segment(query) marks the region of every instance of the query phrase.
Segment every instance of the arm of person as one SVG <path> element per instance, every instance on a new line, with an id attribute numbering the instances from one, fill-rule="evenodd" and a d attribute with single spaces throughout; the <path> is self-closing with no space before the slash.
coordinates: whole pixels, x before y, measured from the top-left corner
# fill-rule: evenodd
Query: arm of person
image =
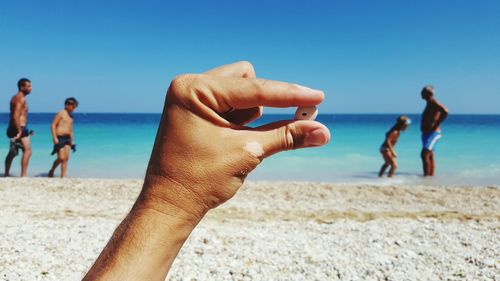
<path id="1" fill-rule="evenodd" d="M 136 203 L 128 215 L 116 229 L 111 238 L 84 280 L 165 280 L 168 271 L 184 242 L 201 218 L 191 216 L 182 209 L 161 201 L 155 202 L 155 199 L 141 197 Z M 178 187 L 161 181 L 161 189 L 174 189 Z M 150 183 L 145 184 L 144 188 L 153 188 L 150 184 L 155 181 L 150 177 Z"/>
<path id="2" fill-rule="evenodd" d="M 76 151 L 76 145 L 74 139 L 74 135 L 73 128 L 71 128 L 70 139 L 70 143 L 71 149 L 73 152 L 74 154 Z"/>
<path id="3" fill-rule="evenodd" d="M 392 144 L 396 139 L 397 141 L 398 133 L 394 130 L 387 136 L 386 141 L 386 146 L 393 156 L 397 158 L 397 155 Z"/>
<path id="4" fill-rule="evenodd" d="M 435 101 L 435 105 L 437 108 L 440 114 L 438 120 L 437 119 L 434 125 L 434 129 L 435 131 L 448 116 L 448 112 L 447 108 L 446 108 L 441 104 L 439 102 Z"/>
<path id="5" fill-rule="evenodd" d="M 62 117 L 60 112 L 58 112 L 55 116 L 51 124 L 51 132 L 53 140 L 53 143 L 57 145 L 59 142 L 57 135 L 57 128 L 58 124 Z"/>
<path id="6" fill-rule="evenodd" d="M 248 175 L 264 158 L 284 150 L 321 146 L 329 142 L 330 134 L 327 128 L 319 122 L 306 120 L 290 121 L 284 120 L 254 128 L 243 126 L 262 115 L 261 106 L 285 107 L 312 106 L 319 104 L 324 98 L 324 94 L 320 91 L 292 84 L 255 78 L 253 67 L 246 61 L 216 68 L 205 74 L 182 75 L 173 80 L 168 90 L 165 105 L 142 189 L 138 198 L 127 217 L 122 221 L 90 270 L 83 280 L 164 280 L 182 245 L 207 212 L 233 197 Z"/>
<path id="7" fill-rule="evenodd" d="M 74 133 L 72 128 L 70 135 L 70 141 L 71 143 L 69 144 L 74 145 L 75 144 L 74 137 Z"/>
<path id="8" fill-rule="evenodd" d="M 22 134 L 21 123 L 21 115 L 23 114 L 22 109 L 22 105 L 23 101 L 19 98 L 15 98 L 15 100 L 13 102 L 13 110 L 12 115 L 13 123 L 18 132 L 16 136 L 13 138 L 16 139 L 16 140 L 20 138 Z"/>

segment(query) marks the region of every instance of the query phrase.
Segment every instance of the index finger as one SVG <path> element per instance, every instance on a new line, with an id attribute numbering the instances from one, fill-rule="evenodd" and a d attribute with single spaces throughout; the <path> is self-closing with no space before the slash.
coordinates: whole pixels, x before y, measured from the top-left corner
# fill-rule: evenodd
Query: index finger
<path id="1" fill-rule="evenodd" d="M 309 106 L 313 106 L 322 102 L 324 98 L 324 94 L 322 91 L 309 88 L 300 85 L 277 81 L 253 78 L 234 78 L 215 76 L 201 75 L 203 87 L 208 87 L 214 98 L 209 100 L 217 101 L 210 107 L 220 113 L 225 112 L 231 109 L 244 109 L 259 106 L 277 107 L 282 108 L 286 107 Z"/>
<path id="2" fill-rule="evenodd" d="M 214 68 L 205 72 L 205 74 L 219 76 L 233 77 L 252 78 L 256 77 L 255 71 L 252 64 L 246 61 L 241 61 L 229 64 L 228 64 Z"/>

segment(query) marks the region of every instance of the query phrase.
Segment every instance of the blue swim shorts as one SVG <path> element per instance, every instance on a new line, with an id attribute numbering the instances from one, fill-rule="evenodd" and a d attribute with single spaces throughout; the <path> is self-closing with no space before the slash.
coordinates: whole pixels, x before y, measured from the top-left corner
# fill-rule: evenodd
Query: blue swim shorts
<path id="1" fill-rule="evenodd" d="M 431 151 L 433 150 L 436 143 L 442 136 L 440 132 L 436 131 L 428 133 L 423 133 L 422 136 L 422 141 L 423 149 L 425 149 Z"/>

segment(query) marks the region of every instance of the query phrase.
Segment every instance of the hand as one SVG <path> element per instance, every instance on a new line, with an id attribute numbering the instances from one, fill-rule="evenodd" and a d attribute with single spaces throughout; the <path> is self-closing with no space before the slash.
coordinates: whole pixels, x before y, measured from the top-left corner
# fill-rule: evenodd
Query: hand
<path id="1" fill-rule="evenodd" d="M 397 155 L 395 151 L 391 148 L 390 151 L 390 155 L 391 153 L 392 157 L 397 158 Z"/>
<path id="2" fill-rule="evenodd" d="M 16 136 L 12 138 L 13 141 L 17 141 L 21 138 L 22 134 L 22 131 L 20 131 Z"/>
<path id="3" fill-rule="evenodd" d="M 179 76 L 173 80 L 168 90 L 163 114 L 146 174 L 144 187 L 136 205 L 161 211 L 167 204 L 170 211 L 173 206 L 189 219 L 198 220 L 210 209 L 216 207 L 232 197 L 237 191 L 246 177 L 264 158 L 281 151 L 300 148 L 320 146 L 328 143 L 330 136 L 329 130 L 317 121 L 281 121 L 254 128 L 244 126 L 262 115 L 262 106 L 281 107 L 311 106 L 319 104 L 324 98 L 323 92 L 292 84 L 260 79 L 256 79 L 252 65 L 246 62 L 241 62 L 220 67 L 199 75 L 193 74 Z"/>
<path id="4" fill-rule="evenodd" d="M 53 141 L 54 145 L 58 145 L 59 143 L 59 142 L 58 138 L 54 138 Z"/>
<path id="5" fill-rule="evenodd" d="M 163 113 L 148 167 L 143 188 L 128 216 L 124 219 L 83 280 L 164 280 L 176 255 L 191 232 L 207 211 L 226 201 L 235 194 L 248 174 L 266 157 L 284 150 L 324 145 L 330 140 L 330 133 L 323 124 L 313 121 L 281 121 L 256 128 L 251 128 L 244 126 L 262 115 L 262 106 L 285 107 L 310 106 L 319 104 L 324 99 L 323 92 L 287 83 L 256 79 L 253 68 L 249 63 L 242 62 L 220 67 L 199 75 L 183 75 L 174 79 L 169 87 Z"/>

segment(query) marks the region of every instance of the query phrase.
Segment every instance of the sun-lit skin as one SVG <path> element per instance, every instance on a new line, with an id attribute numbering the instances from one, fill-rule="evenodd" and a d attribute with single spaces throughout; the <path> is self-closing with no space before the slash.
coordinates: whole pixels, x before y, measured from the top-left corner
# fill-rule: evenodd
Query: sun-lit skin
<path id="1" fill-rule="evenodd" d="M 422 99 L 426 101 L 426 106 L 422 114 L 421 121 L 421 130 L 422 134 L 436 132 L 440 132 L 440 126 L 443 121 L 447 118 L 448 114 L 448 110 L 440 103 L 435 99 L 435 89 L 431 86 L 426 86 L 421 92 Z M 423 165 L 423 176 L 434 176 L 435 172 L 435 163 L 434 154 L 432 150 L 428 150 L 424 148 L 421 152 L 421 156 Z"/>
<path id="2" fill-rule="evenodd" d="M 146 174 L 142 191 L 129 214 L 115 231 L 112 237 L 84 280 L 164 280 L 172 263 L 187 237 L 208 211 L 220 205 L 234 196 L 250 172 L 266 158 L 280 151 L 325 145 L 330 140 L 330 132 L 322 123 L 308 120 L 284 120 L 254 128 L 246 127 L 247 124 L 261 116 L 263 106 L 284 107 L 315 106 L 324 100 L 323 92 L 292 84 L 255 78 L 253 66 L 247 62 L 239 62 L 211 70 L 203 74 L 180 75 L 173 80 L 168 90 L 164 109 Z"/>
<path id="3" fill-rule="evenodd" d="M 25 98 L 32 92 L 32 83 L 28 81 L 19 86 L 17 94 L 12 97 L 10 103 L 10 114 L 9 127 L 13 127 L 18 132 L 12 139 L 12 141 L 20 142 L 22 146 L 21 173 L 21 177 L 25 177 L 27 173 L 29 161 L 32 154 L 30 136 L 23 136 L 21 128 L 26 126 L 28 121 L 28 106 Z M 5 162 L 5 177 L 10 176 L 10 168 L 15 155 L 9 152 L 6 157 Z"/>

